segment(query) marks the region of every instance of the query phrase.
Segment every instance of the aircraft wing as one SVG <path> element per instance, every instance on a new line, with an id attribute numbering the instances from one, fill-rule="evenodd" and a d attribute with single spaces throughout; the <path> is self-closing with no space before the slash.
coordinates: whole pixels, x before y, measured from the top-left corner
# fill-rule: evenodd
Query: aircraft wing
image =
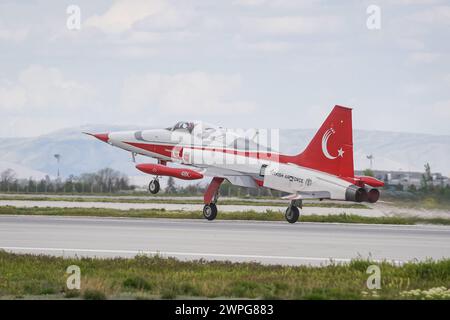
<path id="1" fill-rule="evenodd" d="M 241 172 L 233 170 L 226 169 L 213 167 L 201 167 L 188 165 L 202 170 L 201 172 L 206 176 L 218 177 L 226 179 L 232 184 L 237 186 L 246 187 L 257 188 L 258 185 L 254 177 L 248 173 Z M 312 192 L 299 192 L 282 197 L 282 199 L 287 200 L 327 199 L 329 199 L 332 197 L 328 191 L 314 191 Z"/>
<path id="2" fill-rule="evenodd" d="M 227 179 L 230 183 L 237 186 L 254 188 L 258 187 L 258 185 L 253 177 L 247 173 L 240 172 L 238 171 L 220 168 L 213 167 L 209 167 L 203 168 L 198 167 L 196 168 L 203 169 L 201 173 L 207 176 L 223 178 Z"/>
<path id="3" fill-rule="evenodd" d="M 249 187 L 254 188 L 258 187 L 257 183 L 255 181 L 252 176 L 244 175 L 235 176 L 227 175 L 229 176 L 224 176 L 231 184 L 243 187 Z"/>

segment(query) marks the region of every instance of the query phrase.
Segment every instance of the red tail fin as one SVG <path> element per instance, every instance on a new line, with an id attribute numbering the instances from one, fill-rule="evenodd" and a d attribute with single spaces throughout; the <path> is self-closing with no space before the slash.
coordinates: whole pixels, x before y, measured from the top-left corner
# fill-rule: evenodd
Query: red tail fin
<path id="1" fill-rule="evenodd" d="M 345 177 L 354 177 L 353 149 L 352 128 L 352 112 L 350 108 L 339 106 L 336 105 L 321 127 L 305 150 L 300 154 L 293 157 L 292 162 L 298 165 L 325 172 L 338 176 Z"/>

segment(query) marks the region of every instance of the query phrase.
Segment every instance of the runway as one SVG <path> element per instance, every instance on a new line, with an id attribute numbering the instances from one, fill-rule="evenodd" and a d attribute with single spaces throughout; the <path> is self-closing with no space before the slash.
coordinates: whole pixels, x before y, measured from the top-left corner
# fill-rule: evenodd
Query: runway
<path id="1" fill-rule="evenodd" d="M 439 226 L 401 226 L 307 223 L 298 223 L 293 225 L 283 222 L 262 222 L 186 220 L 70 217 L 24 216 L 0 216 L 0 248 L 12 252 L 69 256 L 122 257 L 132 257 L 138 254 L 160 254 L 164 256 L 171 256 L 184 260 L 202 259 L 210 260 L 255 261 L 267 264 L 301 265 L 306 264 L 316 265 L 329 263 L 331 258 L 336 262 L 347 262 L 351 259 L 359 257 L 401 262 L 414 260 L 450 258 L 450 228 Z"/>

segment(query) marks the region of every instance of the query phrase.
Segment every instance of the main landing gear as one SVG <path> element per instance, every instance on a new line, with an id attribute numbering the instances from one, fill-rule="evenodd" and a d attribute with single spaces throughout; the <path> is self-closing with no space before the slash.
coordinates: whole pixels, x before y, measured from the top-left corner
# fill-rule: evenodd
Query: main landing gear
<path id="1" fill-rule="evenodd" d="M 285 218 L 288 222 L 292 224 L 297 222 L 299 218 L 300 214 L 300 212 L 299 208 L 302 208 L 302 200 L 292 200 L 291 203 L 287 209 L 285 214 Z"/>
<path id="2" fill-rule="evenodd" d="M 214 177 L 207 189 L 204 196 L 204 203 L 203 214 L 204 218 L 210 221 L 214 220 L 217 217 L 218 211 L 216 204 L 219 197 L 219 188 L 224 179 L 225 178 Z M 298 210 L 302 208 L 302 199 L 292 200 L 286 211 L 285 216 L 286 220 L 290 223 L 294 223 L 298 221 L 300 214 L 300 210 Z"/>
<path id="3" fill-rule="evenodd" d="M 205 205 L 203 209 L 203 214 L 204 218 L 210 221 L 214 220 L 217 216 L 218 210 L 216 204 L 218 200 L 219 196 L 219 188 L 224 179 L 218 177 L 214 177 L 205 193 L 204 197 L 204 201 Z"/>
<path id="4" fill-rule="evenodd" d="M 160 184 L 157 176 L 156 178 L 149 183 L 149 192 L 153 194 L 157 194 L 160 190 Z"/>
<path id="5" fill-rule="evenodd" d="M 211 203 L 205 205 L 203 209 L 203 214 L 205 218 L 206 219 L 210 221 L 214 220 L 217 216 L 218 210 L 216 204 L 218 200 L 219 196 L 219 192 L 217 191 L 214 195 L 214 196 Z"/>
<path id="6" fill-rule="evenodd" d="M 203 209 L 203 214 L 205 218 L 206 219 L 210 221 L 214 220 L 216 217 L 218 212 L 217 207 L 215 203 L 210 203 L 212 204 L 206 204 Z"/>

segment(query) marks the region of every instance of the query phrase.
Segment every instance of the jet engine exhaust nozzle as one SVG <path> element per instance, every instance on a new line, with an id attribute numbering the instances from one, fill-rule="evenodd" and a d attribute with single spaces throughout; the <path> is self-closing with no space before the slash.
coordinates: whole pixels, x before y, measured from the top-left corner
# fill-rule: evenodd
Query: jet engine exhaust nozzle
<path id="1" fill-rule="evenodd" d="M 345 199 L 346 201 L 359 202 L 368 201 L 368 194 L 366 190 L 355 185 L 352 185 L 346 189 Z"/>
<path id="2" fill-rule="evenodd" d="M 374 203 L 378 201 L 380 196 L 380 193 L 378 189 L 373 188 L 368 191 L 368 202 L 370 203 Z"/>

